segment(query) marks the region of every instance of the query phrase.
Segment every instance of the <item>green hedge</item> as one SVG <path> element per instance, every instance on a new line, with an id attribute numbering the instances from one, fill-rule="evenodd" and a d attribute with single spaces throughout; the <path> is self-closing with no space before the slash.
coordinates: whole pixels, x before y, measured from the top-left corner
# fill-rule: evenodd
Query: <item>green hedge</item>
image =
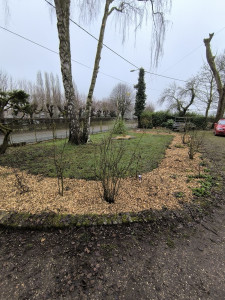
<path id="1" fill-rule="evenodd" d="M 169 120 L 173 119 L 173 117 L 170 113 L 166 111 L 165 113 L 164 111 L 154 112 L 144 111 L 141 116 L 141 124 L 142 128 L 147 128 L 160 127 L 162 126 L 167 127 L 166 124 L 168 121 Z"/>
<path id="2" fill-rule="evenodd" d="M 176 117 L 180 117 L 176 114 L 172 114 L 167 111 L 152 112 L 148 111 L 144 111 L 141 116 L 141 127 L 143 128 L 147 128 L 149 129 L 155 127 L 161 127 L 172 128 L 173 121 Z M 196 114 L 194 113 L 189 113 L 185 115 L 191 123 L 192 122 L 196 127 L 196 129 L 211 129 L 214 121 L 214 117 L 208 117 L 206 120 L 205 116 Z"/>
<path id="3" fill-rule="evenodd" d="M 153 128 L 152 119 L 152 115 L 153 113 L 149 111 L 143 111 L 141 115 L 141 127 L 144 128 L 149 129 Z"/>

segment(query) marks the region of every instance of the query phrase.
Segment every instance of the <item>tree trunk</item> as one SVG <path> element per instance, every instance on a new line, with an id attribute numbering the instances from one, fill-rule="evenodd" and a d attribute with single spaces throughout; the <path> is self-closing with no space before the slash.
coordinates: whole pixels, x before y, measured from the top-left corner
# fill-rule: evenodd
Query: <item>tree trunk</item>
<path id="1" fill-rule="evenodd" d="M 222 83 L 219 72 L 216 67 L 215 61 L 215 57 L 212 54 L 211 48 L 210 45 L 211 40 L 213 37 L 214 33 L 210 34 L 209 33 L 209 38 L 203 40 L 206 48 L 206 55 L 207 61 L 212 71 L 216 82 L 217 88 L 219 95 L 219 99 L 215 121 L 216 122 L 221 118 L 222 118 L 224 113 L 225 107 L 225 82 L 223 85 Z"/>
<path id="2" fill-rule="evenodd" d="M 90 138 L 90 128 L 91 114 L 92 102 L 93 94 L 99 69 L 99 66 L 101 57 L 101 53 L 103 45 L 103 42 L 105 30 L 107 19 L 109 15 L 112 11 L 109 12 L 109 7 L 113 0 L 106 0 L 103 18 L 102 21 L 101 26 L 98 43 L 96 55 L 95 60 L 93 73 L 88 95 L 86 102 L 85 114 L 84 118 L 83 133 L 83 142 L 88 142 Z"/>
<path id="3" fill-rule="evenodd" d="M 191 99 L 187 106 L 186 107 L 182 107 L 183 111 L 182 112 L 182 116 L 185 116 L 190 106 L 193 104 L 195 96 L 196 96 L 195 93 L 194 88 L 192 88 L 190 89 L 191 93 Z"/>
<path id="4" fill-rule="evenodd" d="M 1 146 L 0 144 L 0 155 L 5 153 L 8 146 L 9 138 L 9 136 L 12 131 L 11 129 L 7 127 L 0 123 L 0 131 L 3 132 L 4 136 L 3 142 Z"/>
<path id="5" fill-rule="evenodd" d="M 141 128 L 141 116 L 139 115 L 137 116 L 138 122 L 138 128 Z"/>
<path id="6" fill-rule="evenodd" d="M 209 110 L 211 106 L 213 99 L 213 80 L 214 78 L 213 75 L 210 81 L 210 93 L 209 98 L 207 104 L 206 110 L 205 113 L 205 118 L 207 122 Z"/>
<path id="7" fill-rule="evenodd" d="M 70 43 L 69 23 L 70 9 L 70 0 L 54 0 L 56 9 L 57 21 L 58 34 L 59 40 L 59 49 L 61 66 L 61 70 L 65 95 L 68 105 L 69 130 L 69 141 L 73 144 L 81 144 L 80 133 L 80 124 L 78 114 L 78 103 L 76 103 L 75 92 L 73 87 L 72 76 L 71 58 Z"/>

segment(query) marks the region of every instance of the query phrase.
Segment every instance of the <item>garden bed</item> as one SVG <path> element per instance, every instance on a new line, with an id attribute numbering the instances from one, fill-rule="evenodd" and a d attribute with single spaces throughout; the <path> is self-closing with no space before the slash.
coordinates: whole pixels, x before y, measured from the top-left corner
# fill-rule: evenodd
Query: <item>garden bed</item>
<path id="1" fill-rule="evenodd" d="M 188 179 L 188 176 L 198 174 L 201 159 L 199 153 L 193 161 L 188 158 L 188 148 L 182 145 L 180 134 L 175 134 L 174 138 L 169 148 L 166 150 L 165 157 L 161 162 L 158 168 L 148 173 L 142 174 L 142 181 L 135 178 L 127 178 L 122 180 L 121 189 L 117 198 L 114 204 L 109 204 L 100 197 L 99 191 L 101 188 L 99 182 L 65 178 L 65 187 L 64 196 L 58 195 L 57 179 L 32 175 L 24 171 L 23 172 L 7 167 L 0 167 L 0 210 L 6 212 L 19 212 L 24 213 L 39 214 L 44 212 L 49 213 L 77 215 L 110 215 L 128 212 L 133 213 L 151 209 L 156 210 L 160 210 L 164 207 L 171 209 L 179 209 L 183 204 L 192 201 L 192 189 L 199 186 L 199 179 Z M 24 191 L 21 190 L 20 184 L 24 185 Z"/>

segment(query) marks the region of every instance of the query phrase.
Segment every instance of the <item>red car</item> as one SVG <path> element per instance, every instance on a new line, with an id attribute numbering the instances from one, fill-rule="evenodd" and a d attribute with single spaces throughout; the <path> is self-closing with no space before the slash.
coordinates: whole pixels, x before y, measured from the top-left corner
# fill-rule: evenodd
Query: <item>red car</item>
<path id="1" fill-rule="evenodd" d="M 225 119 L 220 119 L 217 124 L 216 122 L 214 125 L 214 135 L 224 135 L 225 137 Z"/>

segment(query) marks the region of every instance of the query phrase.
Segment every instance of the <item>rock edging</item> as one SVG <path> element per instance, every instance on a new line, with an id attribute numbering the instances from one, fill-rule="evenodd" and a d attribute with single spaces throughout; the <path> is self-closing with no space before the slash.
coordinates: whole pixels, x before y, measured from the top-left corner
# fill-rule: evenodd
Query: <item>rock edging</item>
<path id="1" fill-rule="evenodd" d="M 94 214 L 83 215 L 57 214 L 53 212 L 45 212 L 38 214 L 32 214 L 25 212 L 18 212 L 12 211 L 8 212 L 4 211 L 0 211 L 0 226 L 5 227 L 25 229 L 31 229 L 44 230 L 52 228 L 61 229 L 70 227 L 93 226 L 118 225 L 136 223 L 151 223 L 155 226 L 175 226 L 182 223 L 187 225 L 200 220 L 204 214 L 204 209 L 198 204 L 193 203 L 191 204 L 183 204 L 183 208 L 179 210 L 171 210 L 165 207 L 160 210 L 147 210 L 136 213 L 121 213 L 110 215 L 92 215 Z"/>

